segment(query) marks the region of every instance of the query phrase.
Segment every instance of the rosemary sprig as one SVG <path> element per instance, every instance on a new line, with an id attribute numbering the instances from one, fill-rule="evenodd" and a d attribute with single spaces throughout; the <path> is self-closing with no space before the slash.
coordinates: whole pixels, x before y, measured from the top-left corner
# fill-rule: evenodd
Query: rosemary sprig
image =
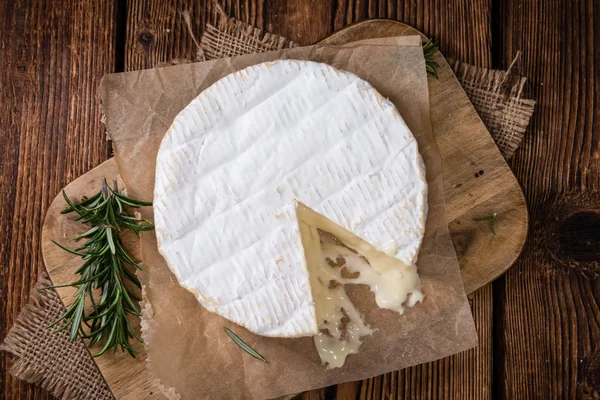
<path id="1" fill-rule="evenodd" d="M 152 203 L 135 200 L 125 196 L 124 191 L 118 191 L 116 180 L 112 189 L 103 177 L 101 191 L 95 195 L 74 204 L 63 190 L 63 195 L 68 205 L 61 213 L 65 214 L 74 212 L 78 215 L 75 219 L 91 225 L 90 229 L 76 237 L 75 241 L 87 239 L 86 243 L 73 251 L 53 241 L 56 245 L 72 254 L 82 257 L 84 262 L 76 272 L 81 277 L 77 281 L 64 285 L 51 286 L 44 289 L 71 286 L 77 287 L 74 303 L 51 327 L 64 323 L 56 332 L 69 329 L 71 340 L 76 340 L 79 332 L 91 345 L 104 340 L 104 346 L 96 356 L 100 356 L 111 349 L 115 352 L 119 347 L 134 357 L 137 352 L 129 343 L 130 337 L 142 342 L 128 321 L 128 315 L 141 316 L 132 300 L 140 300 L 125 286 L 125 279 L 141 289 L 141 284 L 135 275 L 127 267 L 141 268 L 125 250 L 118 233 L 125 229 L 130 229 L 139 235 L 140 231 L 153 230 L 154 226 L 147 220 L 129 215 L 126 209 L 152 205 Z M 89 298 L 92 308 L 91 313 L 85 314 L 86 298 Z M 101 298 L 94 298 L 94 289 L 101 289 Z M 89 329 L 84 331 L 84 325 Z"/>
<path id="2" fill-rule="evenodd" d="M 240 338 L 234 333 L 226 327 L 224 327 L 224 330 L 229 337 L 242 349 L 253 357 L 260 360 L 266 363 L 266 359 L 260 354 L 247 344 Z"/>
<path id="3" fill-rule="evenodd" d="M 498 214 L 495 212 L 487 216 L 479 218 L 473 218 L 473 221 L 478 221 L 476 222 L 485 221 L 490 221 L 490 227 L 491 233 L 496 237 L 496 233 L 494 228 L 496 219 Z"/>
<path id="4" fill-rule="evenodd" d="M 433 60 L 433 57 L 439 48 L 439 43 L 432 38 L 425 42 L 422 43 L 423 47 L 425 61 L 427 74 L 439 80 L 436 69 L 439 67 L 439 64 Z"/>

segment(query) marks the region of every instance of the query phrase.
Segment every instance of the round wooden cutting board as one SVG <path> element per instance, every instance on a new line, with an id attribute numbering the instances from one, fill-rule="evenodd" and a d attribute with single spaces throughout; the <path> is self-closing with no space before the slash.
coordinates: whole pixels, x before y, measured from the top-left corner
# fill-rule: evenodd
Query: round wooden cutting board
<path id="1" fill-rule="evenodd" d="M 438 54 L 434 59 L 441 65 L 438 69 L 439 79 L 428 79 L 433 133 L 442 158 L 448 223 L 456 251 L 466 292 L 470 293 L 496 278 L 509 268 L 520 253 L 526 239 L 528 222 L 527 207 L 520 187 L 490 135 L 446 61 Z M 74 259 L 52 243 L 52 239 L 72 237 L 81 232 L 80 224 L 72 221 L 72 216 L 59 214 L 66 204 L 60 193 L 48 209 L 42 232 L 42 250 L 46 267 L 54 284 L 73 282 Z M 121 353 L 106 355 L 96 359 L 105 379 L 118 399 L 148 398 L 153 389 L 145 365 L 144 351 L 135 360 Z M 420 34 L 417 30 L 397 21 L 383 20 L 370 20 L 345 27 L 319 43 L 342 44 L 365 39 Z M 97 193 L 103 175 L 110 181 L 117 177 L 118 171 L 114 159 L 110 159 L 69 184 L 64 188 L 71 197 Z M 488 222 L 477 222 L 472 219 L 498 213 L 495 226 L 496 236 L 491 233 Z M 72 302 L 72 289 L 64 288 L 56 290 L 67 306 Z"/>

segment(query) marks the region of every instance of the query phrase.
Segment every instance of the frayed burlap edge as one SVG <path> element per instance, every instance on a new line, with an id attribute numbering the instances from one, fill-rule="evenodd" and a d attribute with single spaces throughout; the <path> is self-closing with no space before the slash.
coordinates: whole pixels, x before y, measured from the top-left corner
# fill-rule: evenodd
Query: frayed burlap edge
<path id="1" fill-rule="evenodd" d="M 92 399 L 113 400 L 113 395 L 85 345 L 81 340 L 74 342 L 70 340 L 68 330 L 53 334 L 54 328 L 47 327 L 67 310 L 54 290 L 40 290 L 44 287 L 52 284 L 45 270 L 40 276 L 27 304 L 20 313 L 13 326 L 0 346 L 0 350 L 4 350 L 15 356 L 10 372 L 15 377 L 40 386 L 59 398 L 67 400 Z"/>
<path id="2" fill-rule="evenodd" d="M 228 17 L 221 7 L 217 5 L 218 20 L 216 26 L 208 24 L 200 42 L 201 55 L 207 60 L 247 54 L 258 53 L 288 48 L 297 47 L 298 44 L 284 37 L 266 32 L 243 22 Z"/>
<path id="3" fill-rule="evenodd" d="M 504 157 L 510 159 L 522 141 L 535 107 L 535 101 L 525 98 L 525 87 L 527 78 L 514 74 L 514 66 L 518 61 L 521 54 L 517 54 L 507 71 L 486 69 L 480 68 L 453 60 L 448 61 L 455 74 Z"/>

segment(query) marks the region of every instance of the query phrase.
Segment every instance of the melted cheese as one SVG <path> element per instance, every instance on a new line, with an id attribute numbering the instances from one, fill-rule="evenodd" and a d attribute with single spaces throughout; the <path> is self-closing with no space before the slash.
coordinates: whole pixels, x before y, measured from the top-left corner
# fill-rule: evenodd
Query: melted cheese
<path id="1" fill-rule="evenodd" d="M 366 284 L 375 295 L 377 305 L 381 308 L 403 313 L 406 306 L 411 307 L 423 300 L 420 281 L 415 264 L 408 264 L 375 249 L 369 244 L 302 204 L 298 204 L 297 212 L 309 273 L 319 332 L 314 338 L 316 347 L 323 363 L 330 369 L 340 367 L 344 364 L 347 355 L 357 353 L 361 344 L 361 338 L 370 335 L 374 332 L 367 324 L 346 293 L 344 284 Z"/>
<path id="2" fill-rule="evenodd" d="M 347 296 L 344 286 L 338 283 L 331 274 L 321 247 L 320 235 L 317 228 L 300 221 L 300 226 L 309 270 L 312 293 L 315 300 L 315 309 L 319 332 L 314 337 L 316 348 L 323 363 L 329 368 L 341 367 L 344 363 L 347 355 L 358 353 L 362 337 L 372 334 L 373 330 L 365 323 L 361 315 Z"/>

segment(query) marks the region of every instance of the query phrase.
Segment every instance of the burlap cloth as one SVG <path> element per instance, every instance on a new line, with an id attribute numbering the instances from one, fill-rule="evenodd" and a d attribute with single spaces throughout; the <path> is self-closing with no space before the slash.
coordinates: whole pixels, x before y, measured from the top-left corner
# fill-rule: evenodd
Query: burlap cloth
<path id="1" fill-rule="evenodd" d="M 82 340 L 72 343 L 69 339 L 67 330 L 54 335 L 48 325 L 66 311 L 57 294 L 50 290 L 39 291 L 39 287 L 50 284 L 49 278 L 44 271 L 30 297 L 30 302 L 24 307 L 0 348 L 13 354 L 15 358 L 10 373 L 16 377 L 39 385 L 61 399 L 115 399 L 113 395 Z M 504 156 L 510 158 L 521 142 L 534 109 L 535 101 L 523 98 L 526 78 L 515 75 L 510 67 L 508 71 L 487 70 L 455 61 L 450 61 L 453 70 Z M 239 21 L 229 18 L 220 10 L 219 20 L 215 27 L 209 23 L 198 45 L 198 61 L 261 52 L 297 46 L 297 44 L 283 37 L 265 32 Z M 184 16 L 189 26 L 189 16 Z"/>

